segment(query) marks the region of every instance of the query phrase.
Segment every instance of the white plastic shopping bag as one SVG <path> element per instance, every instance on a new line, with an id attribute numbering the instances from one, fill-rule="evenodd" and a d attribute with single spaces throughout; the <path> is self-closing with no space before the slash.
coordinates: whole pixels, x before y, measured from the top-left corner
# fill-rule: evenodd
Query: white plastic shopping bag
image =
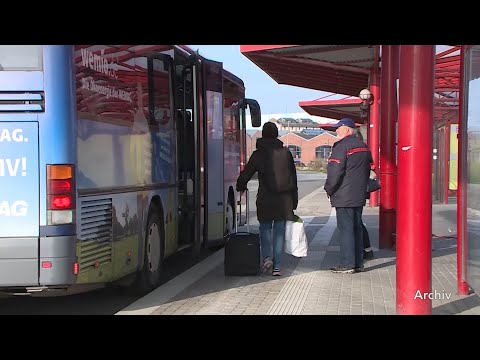
<path id="1" fill-rule="evenodd" d="M 305 232 L 303 220 L 299 217 L 295 215 L 295 221 L 286 221 L 286 227 L 285 242 L 284 251 L 288 254 L 290 254 L 296 257 L 307 257 L 308 244 Z"/>

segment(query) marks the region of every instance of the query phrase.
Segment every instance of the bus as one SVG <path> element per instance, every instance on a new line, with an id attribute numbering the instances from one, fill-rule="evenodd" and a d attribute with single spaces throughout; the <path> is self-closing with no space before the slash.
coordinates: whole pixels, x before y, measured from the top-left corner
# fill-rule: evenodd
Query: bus
<path id="1" fill-rule="evenodd" d="M 86 291 L 112 283 L 145 293 L 158 286 L 164 260 L 180 250 L 190 248 L 194 254 L 202 248 L 218 244 L 243 219 L 240 194 L 234 191 L 236 179 L 244 165 L 246 146 L 246 109 L 250 111 L 253 127 L 260 126 L 260 106 L 256 100 L 245 98 L 245 87 L 241 79 L 224 69 L 222 63 L 204 58 L 197 52 L 183 45 L 0 45 L 0 292 L 18 295 L 60 295 Z"/>

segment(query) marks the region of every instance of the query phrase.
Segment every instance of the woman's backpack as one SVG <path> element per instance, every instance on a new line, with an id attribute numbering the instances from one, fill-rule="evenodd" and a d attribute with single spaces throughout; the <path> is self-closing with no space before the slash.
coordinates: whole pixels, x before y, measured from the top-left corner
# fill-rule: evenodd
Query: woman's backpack
<path id="1" fill-rule="evenodd" d="M 279 147 L 277 148 L 270 148 L 266 150 L 264 177 L 267 189 L 271 192 L 276 193 L 291 191 L 294 189 L 295 185 L 291 168 L 293 162 L 291 153 L 286 147 Z"/>

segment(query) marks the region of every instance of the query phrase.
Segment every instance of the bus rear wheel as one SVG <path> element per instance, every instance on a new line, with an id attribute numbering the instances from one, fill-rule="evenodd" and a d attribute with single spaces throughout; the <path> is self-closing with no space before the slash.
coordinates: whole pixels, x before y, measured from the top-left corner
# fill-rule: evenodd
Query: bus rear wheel
<path id="1" fill-rule="evenodd" d="M 156 208 L 152 206 L 149 213 L 148 221 L 146 231 L 145 240 L 144 259 L 143 266 L 137 276 L 136 287 L 138 292 L 145 293 L 152 291 L 158 286 L 160 282 L 163 258 L 164 230 L 163 224 L 158 215 Z"/>

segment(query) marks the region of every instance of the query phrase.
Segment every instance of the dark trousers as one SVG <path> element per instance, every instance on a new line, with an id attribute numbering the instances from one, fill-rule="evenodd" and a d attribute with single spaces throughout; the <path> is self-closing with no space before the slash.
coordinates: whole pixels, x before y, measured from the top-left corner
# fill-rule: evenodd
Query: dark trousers
<path id="1" fill-rule="evenodd" d="M 362 217 L 363 207 L 357 207 L 343 208 L 337 207 L 336 210 L 337 225 L 340 247 L 340 266 L 348 268 L 359 268 L 363 266 L 363 250 L 364 246 L 363 241 L 363 228 Z"/>
<path id="2" fill-rule="evenodd" d="M 362 221 L 363 237 L 363 245 L 364 249 L 369 248 L 371 247 L 368 230 L 366 229 L 365 224 L 364 226 Z"/>
<path id="3" fill-rule="evenodd" d="M 363 248 L 366 249 L 371 247 L 368 230 L 366 229 L 365 224 L 364 226 L 362 222 L 363 232 Z M 338 238 L 338 229 L 336 228 L 333 233 L 332 237 L 336 239 Z"/>

